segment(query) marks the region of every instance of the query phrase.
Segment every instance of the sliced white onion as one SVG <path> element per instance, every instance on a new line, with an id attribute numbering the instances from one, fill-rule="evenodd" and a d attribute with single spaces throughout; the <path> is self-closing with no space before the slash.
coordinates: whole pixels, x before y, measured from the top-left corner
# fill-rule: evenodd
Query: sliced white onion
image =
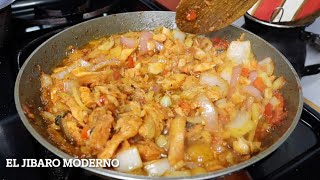
<path id="1" fill-rule="evenodd" d="M 199 106 L 203 108 L 204 110 L 201 114 L 206 120 L 206 129 L 210 130 L 211 131 L 215 130 L 217 126 L 217 123 L 218 115 L 214 106 L 210 100 L 204 95 L 202 93 L 197 99 L 198 104 L 199 102 Z"/>
<path id="2" fill-rule="evenodd" d="M 135 48 L 137 44 L 135 39 L 125 37 L 121 36 L 120 39 L 120 43 L 124 46 L 130 48 Z"/>
<path id="3" fill-rule="evenodd" d="M 136 147 L 132 147 L 128 149 L 120 152 L 116 155 L 116 159 L 120 160 L 119 161 L 119 166 L 116 168 L 114 168 L 118 171 L 123 172 L 129 172 L 136 169 L 140 168 L 143 166 L 141 158 L 139 154 L 139 152 Z"/>
<path id="4" fill-rule="evenodd" d="M 52 77 L 58 79 L 62 79 L 73 70 L 78 67 L 88 67 L 92 66 L 92 64 L 86 61 L 81 59 L 81 60 L 75 62 L 69 66 L 65 67 L 64 70 L 60 71 L 56 73 L 52 74 Z"/>
<path id="5" fill-rule="evenodd" d="M 109 59 L 111 60 L 107 60 L 99 63 L 95 65 L 91 68 L 92 71 L 96 71 L 106 66 L 111 65 L 120 65 L 121 61 L 120 63 L 120 60 L 116 59 Z"/>
<path id="6" fill-rule="evenodd" d="M 160 102 L 162 106 L 166 107 L 170 107 L 172 103 L 172 102 L 169 96 L 168 95 L 164 95 L 161 99 Z"/>
<path id="7" fill-rule="evenodd" d="M 260 100 L 262 99 L 262 97 L 261 93 L 258 89 L 251 85 L 246 85 L 248 86 L 244 86 L 243 89 L 245 92 L 251 95 L 257 99 Z"/>
<path id="8" fill-rule="evenodd" d="M 183 42 L 185 41 L 186 34 L 180 31 L 176 30 L 175 31 L 174 29 L 173 34 L 175 40 L 179 40 Z"/>
<path id="9" fill-rule="evenodd" d="M 249 80 L 252 82 L 254 82 L 257 77 L 258 74 L 257 71 L 251 71 L 249 75 Z"/>
<path id="10" fill-rule="evenodd" d="M 145 163 L 144 169 L 148 174 L 150 176 L 159 176 L 163 175 L 166 171 L 170 169 L 170 165 L 168 160 L 167 158 L 163 158 L 163 159 L 156 160 L 149 162 Z"/>
<path id="11" fill-rule="evenodd" d="M 230 81 L 230 85 L 231 87 L 235 87 L 237 85 L 238 81 L 239 78 L 241 73 L 242 68 L 239 64 L 238 66 L 233 67 L 232 73 Z"/>

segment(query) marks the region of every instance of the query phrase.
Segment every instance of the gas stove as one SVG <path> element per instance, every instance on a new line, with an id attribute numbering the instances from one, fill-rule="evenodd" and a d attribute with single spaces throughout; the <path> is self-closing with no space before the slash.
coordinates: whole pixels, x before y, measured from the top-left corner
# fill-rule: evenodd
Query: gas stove
<path id="1" fill-rule="evenodd" d="M 20 67 L 34 49 L 50 37 L 64 29 L 72 25 L 95 17 L 124 12 L 137 11 L 160 10 L 167 10 L 155 1 L 150 0 L 110 1 L 108 5 L 104 0 L 96 0 L 93 2 L 101 2 L 97 7 L 93 7 L 90 0 L 70 1 L 73 9 L 77 9 L 74 14 L 64 8 L 60 8 L 62 0 L 52 0 L 46 1 L 42 0 L 17 0 L 13 6 L 13 22 L 14 28 L 11 33 L 11 43 L 0 50 L 0 81 L 3 87 L 0 90 L 0 143 L 0 179 L 22 179 L 28 177 L 28 179 L 81 179 L 101 179 L 101 178 L 80 168 L 68 168 L 64 167 L 52 168 L 5 168 L 6 160 L 8 158 L 22 159 L 26 158 L 45 159 L 54 159 L 58 157 L 53 154 L 37 142 L 30 134 L 23 125 L 16 111 L 13 99 L 13 89 L 15 78 Z M 253 179 L 318 179 L 318 163 L 320 159 L 320 114 L 310 107 L 305 104 L 303 110 L 300 120 L 296 128 L 290 137 L 273 153 L 264 159 L 253 165 L 245 169 L 246 173 Z M 254 25 L 246 23 L 242 20 L 239 25 L 246 29 L 253 32 L 262 37 L 274 45 L 283 52 L 295 67 L 298 72 L 302 75 L 307 51 L 305 42 L 296 37 L 293 32 L 290 37 L 284 37 L 286 32 L 269 32 L 258 28 Z M 86 16 L 89 12 L 92 16 Z M 53 6 L 58 3 L 59 7 Z M 54 21 L 50 24 L 48 20 Z M 35 18 L 38 21 L 31 21 Z M 61 19 L 56 21 L 51 19 Z M 292 52 L 292 48 L 297 50 Z"/>

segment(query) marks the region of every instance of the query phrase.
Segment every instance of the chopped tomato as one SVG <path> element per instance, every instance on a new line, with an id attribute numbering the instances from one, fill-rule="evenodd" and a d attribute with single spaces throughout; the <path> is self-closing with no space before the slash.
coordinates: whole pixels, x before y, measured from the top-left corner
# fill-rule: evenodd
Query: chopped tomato
<path id="1" fill-rule="evenodd" d="M 187 13 L 186 19 L 189 21 L 194 21 L 197 17 L 196 11 L 194 10 L 189 10 Z"/>
<path id="2" fill-rule="evenodd" d="M 257 88 L 259 91 L 263 92 L 266 87 L 262 79 L 263 78 L 257 77 L 253 83 L 253 86 Z"/>
<path id="3" fill-rule="evenodd" d="M 227 49 L 229 45 L 228 41 L 225 40 L 217 37 L 213 37 L 215 38 L 212 38 L 212 43 L 213 43 L 215 48 L 218 49 L 223 49 L 221 50 Z"/>
<path id="4" fill-rule="evenodd" d="M 128 68 L 133 68 L 134 66 L 134 61 L 132 56 L 129 56 L 128 59 Z"/>
<path id="5" fill-rule="evenodd" d="M 249 75 L 249 71 L 251 71 L 247 68 L 242 68 L 241 72 L 241 76 L 246 77 L 250 76 Z"/>
<path id="6" fill-rule="evenodd" d="M 264 116 L 265 114 L 266 119 L 271 119 L 273 115 L 273 108 L 272 104 L 268 103 L 265 107 Z"/>
<path id="7" fill-rule="evenodd" d="M 269 103 L 266 105 L 264 114 L 266 118 L 267 122 L 273 125 L 280 123 L 285 117 L 287 114 L 287 113 L 284 109 L 284 99 L 282 95 L 279 93 L 277 92 L 274 94 L 276 98 L 280 101 L 280 104 L 275 107 L 271 107 L 273 106 Z"/>
<path id="8" fill-rule="evenodd" d="M 88 131 L 89 129 L 85 127 L 82 129 L 81 136 L 83 139 L 88 139 Z"/>

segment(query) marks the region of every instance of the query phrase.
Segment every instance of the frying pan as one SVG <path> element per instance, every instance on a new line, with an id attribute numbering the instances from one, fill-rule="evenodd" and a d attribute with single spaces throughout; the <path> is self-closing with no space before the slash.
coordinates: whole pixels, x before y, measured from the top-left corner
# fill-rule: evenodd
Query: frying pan
<path id="1" fill-rule="evenodd" d="M 174 12 L 149 11 L 147 12 L 137 12 L 117 14 L 99 18 L 84 22 L 67 29 L 57 34 L 49 39 L 41 45 L 31 54 L 23 65 L 17 77 L 15 87 L 15 99 L 16 107 L 23 123 L 30 133 L 46 148 L 61 158 L 74 158 L 58 148 L 49 140 L 37 108 L 42 106 L 40 98 L 40 84 L 39 77 L 41 72 L 52 73 L 52 69 L 61 63 L 62 58 L 65 57 L 65 50 L 70 45 L 74 45 L 79 47 L 87 43 L 88 41 L 108 35 L 130 31 L 149 30 L 159 26 L 164 26 L 168 28 L 176 28 Z M 288 137 L 292 132 L 297 124 L 302 111 L 303 103 L 301 85 L 297 74 L 289 62 L 280 52 L 265 41 L 257 36 L 243 29 L 233 26 L 229 26 L 219 31 L 208 35 L 209 36 L 223 37 L 230 41 L 238 38 L 243 32 L 245 35 L 245 40 L 251 41 L 252 49 L 258 60 L 261 60 L 267 57 L 271 57 L 274 61 L 275 65 L 275 75 L 280 75 L 284 76 L 287 82 L 282 92 L 286 101 L 286 107 L 288 112 L 288 116 L 281 126 L 277 127 L 272 134 L 262 142 L 265 150 L 254 156 L 251 159 L 224 169 L 208 173 L 191 177 L 195 179 L 203 179 L 219 177 L 242 169 L 253 164 L 267 156 L 279 147 Z M 127 174 L 100 168 L 83 168 L 99 175 L 104 176 L 123 179 L 147 179 L 150 177 L 139 176 Z M 31 111 L 35 114 L 35 120 L 30 119 L 23 113 L 23 106 L 29 106 Z M 175 179 L 182 179 L 180 177 Z"/>

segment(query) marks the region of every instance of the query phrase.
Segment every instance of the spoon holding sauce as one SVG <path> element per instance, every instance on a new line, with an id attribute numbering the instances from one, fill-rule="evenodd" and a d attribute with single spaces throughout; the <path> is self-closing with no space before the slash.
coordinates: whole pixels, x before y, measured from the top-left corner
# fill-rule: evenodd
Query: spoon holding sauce
<path id="1" fill-rule="evenodd" d="M 206 34 L 223 28 L 229 25 L 236 20 L 245 14 L 258 0 L 181 0 L 177 7 L 176 14 L 176 24 L 180 30 L 185 32 L 197 34 Z"/>

